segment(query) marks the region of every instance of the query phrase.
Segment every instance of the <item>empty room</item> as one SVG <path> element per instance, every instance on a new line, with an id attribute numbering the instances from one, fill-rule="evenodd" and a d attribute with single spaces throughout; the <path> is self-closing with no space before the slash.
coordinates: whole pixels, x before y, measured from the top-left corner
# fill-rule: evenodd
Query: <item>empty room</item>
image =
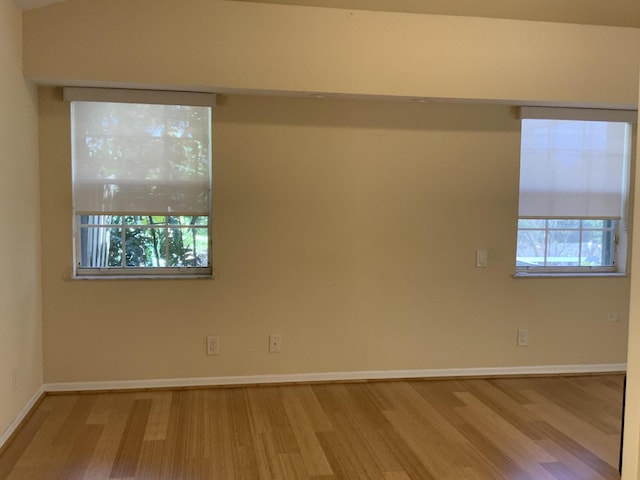
<path id="1" fill-rule="evenodd" d="M 636 186 L 637 128 L 640 82 L 640 4 L 635 0 L 527 0 L 523 1 L 415 0 L 0 0 L 0 117 L 2 218 L 0 288 L 0 479 L 437 479 L 640 479 L 640 287 L 633 275 L 640 267 Z"/>

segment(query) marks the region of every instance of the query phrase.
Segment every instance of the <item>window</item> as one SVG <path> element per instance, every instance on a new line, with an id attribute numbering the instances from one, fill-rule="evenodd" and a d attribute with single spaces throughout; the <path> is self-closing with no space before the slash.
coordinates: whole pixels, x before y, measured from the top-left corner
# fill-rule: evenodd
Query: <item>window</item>
<path id="1" fill-rule="evenodd" d="M 211 276 L 211 223 L 210 219 L 211 165 L 211 108 L 215 99 L 214 95 L 165 92 L 71 88 L 65 90 L 65 98 L 71 100 L 75 277 L 110 276 Z"/>
<path id="2" fill-rule="evenodd" d="M 618 221 L 614 220 L 572 219 L 548 219 L 520 218 L 518 225 L 518 248 L 517 267 L 615 267 L 615 250 Z"/>
<path id="3" fill-rule="evenodd" d="M 516 267 L 517 273 L 570 273 L 587 274 L 625 271 L 626 257 L 626 209 L 631 142 L 631 122 L 635 116 L 627 112 L 538 108 L 522 108 L 522 123 L 519 210 Z"/>

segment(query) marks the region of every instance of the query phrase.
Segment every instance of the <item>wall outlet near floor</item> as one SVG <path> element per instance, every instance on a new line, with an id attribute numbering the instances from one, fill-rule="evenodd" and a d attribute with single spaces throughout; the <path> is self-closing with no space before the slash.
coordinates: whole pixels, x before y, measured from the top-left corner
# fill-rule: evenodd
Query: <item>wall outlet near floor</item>
<path id="1" fill-rule="evenodd" d="M 279 353 L 281 352 L 282 340 L 282 335 L 280 334 L 270 334 L 269 337 L 269 352 L 272 353 Z"/>
<path id="2" fill-rule="evenodd" d="M 517 334 L 517 345 L 520 346 L 528 346 L 529 344 L 529 330 L 527 329 L 518 329 Z"/>
<path id="3" fill-rule="evenodd" d="M 220 341 L 218 336 L 207 336 L 206 339 L 206 347 L 207 355 L 218 355 L 220 352 Z"/>

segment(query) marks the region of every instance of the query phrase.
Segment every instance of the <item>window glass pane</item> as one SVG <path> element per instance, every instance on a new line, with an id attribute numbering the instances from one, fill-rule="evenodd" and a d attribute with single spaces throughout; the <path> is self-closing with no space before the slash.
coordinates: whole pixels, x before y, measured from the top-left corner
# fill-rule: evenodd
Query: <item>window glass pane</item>
<path id="1" fill-rule="evenodd" d="M 580 220 L 576 219 L 550 219 L 548 225 L 549 228 L 556 229 L 565 229 L 574 228 L 578 229 L 580 226 Z"/>
<path id="2" fill-rule="evenodd" d="M 583 220 L 582 219 L 582 224 L 583 228 L 588 229 L 593 228 L 597 229 L 601 229 L 609 225 L 606 225 L 610 223 L 613 221 L 608 220 L 587 219 Z"/>
<path id="3" fill-rule="evenodd" d="M 601 230 L 599 231 L 584 231 L 583 234 L 581 264 L 585 266 L 601 266 L 609 264 L 608 260 L 603 256 L 603 240 L 606 233 Z"/>
<path id="4" fill-rule="evenodd" d="M 545 256 L 545 230 L 525 230 L 518 232 L 517 261 L 517 266 L 544 266 Z"/>
<path id="5" fill-rule="evenodd" d="M 121 229 L 117 228 L 91 227 L 84 227 L 80 229 L 80 240 L 82 248 L 80 252 L 78 261 L 81 267 L 86 268 L 96 268 L 119 267 L 122 265 Z"/>
<path id="6" fill-rule="evenodd" d="M 163 239 L 163 230 L 154 228 L 126 228 L 126 267 L 155 267 L 164 266 L 165 262 L 164 257 L 164 252 L 162 247 Z"/>
<path id="7" fill-rule="evenodd" d="M 531 228 L 542 229 L 546 228 L 546 224 L 547 220 L 543 219 L 518 219 L 518 228 L 522 229 L 523 228 Z"/>
<path id="8" fill-rule="evenodd" d="M 579 231 L 571 230 L 550 230 L 548 236 L 547 253 L 547 265 L 552 266 L 579 266 L 579 261 L 580 235 Z"/>
<path id="9" fill-rule="evenodd" d="M 78 216 L 81 225 L 120 225 L 122 222 L 122 216 L 116 215 L 82 215 Z"/>
<path id="10" fill-rule="evenodd" d="M 169 230 L 169 254 L 168 265 L 171 267 L 206 267 L 208 264 L 208 236 L 206 228 L 173 228 Z"/>
<path id="11" fill-rule="evenodd" d="M 168 222 L 169 224 L 174 225 L 201 225 L 205 226 L 208 225 L 208 216 L 170 216 Z"/>
<path id="12" fill-rule="evenodd" d="M 142 226 L 164 224 L 167 217 L 161 216 L 142 215 L 144 216 L 125 216 L 124 218 L 125 224 L 130 225 L 138 225 Z"/>

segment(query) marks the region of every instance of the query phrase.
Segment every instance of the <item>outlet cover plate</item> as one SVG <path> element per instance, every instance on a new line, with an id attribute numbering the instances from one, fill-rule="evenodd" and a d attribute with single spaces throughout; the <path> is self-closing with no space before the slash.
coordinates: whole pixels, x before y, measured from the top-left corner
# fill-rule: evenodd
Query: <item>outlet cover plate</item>
<path id="1" fill-rule="evenodd" d="M 219 355 L 220 353 L 220 341 L 218 336 L 207 336 L 206 339 L 206 347 L 207 355 Z"/>
<path id="2" fill-rule="evenodd" d="M 529 344 L 529 330 L 527 329 L 518 329 L 517 336 L 517 345 L 520 346 L 528 346 Z"/>
<path id="3" fill-rule="evenodd" d="M 270 334 L 269 337 L 269 352 L 272 353 L 279 353 L 281 352 L 282 342 L 282 335 L 280 334 Z"/>

